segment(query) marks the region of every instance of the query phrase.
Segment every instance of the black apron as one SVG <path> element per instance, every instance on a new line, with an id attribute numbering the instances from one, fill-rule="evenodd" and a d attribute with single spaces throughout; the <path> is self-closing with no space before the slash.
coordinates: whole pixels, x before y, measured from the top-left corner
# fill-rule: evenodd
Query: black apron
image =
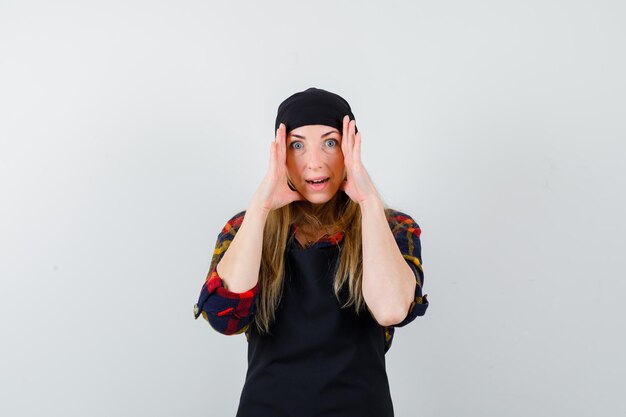
<path id="1" fill-rule="evenodd" d="M 272 335 L 259 335 L 253 321 L 248 331 L 248 368 L 236 417 L 393 417 L 393 408 L 385 366 L 384 331 L 367 310 L 356 316 L 354 305 L 342 310 L 332 288 L 339 251 L 338 247 L 302 249 L 293 238 L 286 249 L 284 290 L 271 331 Z M 347 291 L 344 286 L 342 300 L 346 300 Z"/>

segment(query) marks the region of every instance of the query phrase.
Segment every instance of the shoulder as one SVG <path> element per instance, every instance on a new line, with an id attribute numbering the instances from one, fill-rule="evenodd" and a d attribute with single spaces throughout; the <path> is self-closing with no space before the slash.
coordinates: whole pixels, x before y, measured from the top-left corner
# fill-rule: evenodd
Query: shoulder
<path id="1" fill-rule="evenodd" d="M 230 217 L 226 222 L 226 223 L 222 229 L 220 235 L 225 236 L 230 235 L 234 235 L 240 228 L 244 218 L 246 210 L 243 210 Z"/>
<path id="2" fill-rule="evenodd" d="M 388 221 L 393 235 L 402 255 L 409 263 L 417 277 L 419 288 L 423 285 L 424 276 L 423 275 L 421 256 L 421 243 L 420 239 L 421 231 L 420 227 L 416 221 L 409 214 L 393 209 L 385 209 Z"/>
<path id="3" fill-rule="evenodd" d="M 393 231 L 401 229 L 410 229 L 410 231 L 416 230 L 415 231 L 418 237 L 421 231 L 419 224 L 415 221 L 413 217 L 406 213 L 392 208 L 386 208 L 385 213 L 390 227 Z"/>

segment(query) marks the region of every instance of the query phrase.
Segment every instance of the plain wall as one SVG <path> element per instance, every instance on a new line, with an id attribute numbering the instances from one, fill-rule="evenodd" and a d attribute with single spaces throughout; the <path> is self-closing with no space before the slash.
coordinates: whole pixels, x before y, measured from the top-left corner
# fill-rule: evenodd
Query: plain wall
<path id="1" fill-rule="evenodd" d="M 229 217 L 246 207 L 266 171 L 276 109 L 286 96 L 313 86 L 338 93 L 350 102 L 363 136 L 363 162 L 388 205 L 411 214 L 421 227 L 426 292 L 431 304 L 425 316 L 398 330 L 386 359 L 396 416 L 614 416 L 626 413 L 622 400 L 625 379 L 624 276 L 626 115 L 625 9 L 621 1 L 319 1 L 315 2 L 119 1 L 1 1 L 0 6 L 0 252 L 0 415 L 9 416 L 233 416 L 246 375 L 246 336 L 222 336 L 201 319 L 194 321 L 192 309 L 206 275 L 217 235 Z"/>

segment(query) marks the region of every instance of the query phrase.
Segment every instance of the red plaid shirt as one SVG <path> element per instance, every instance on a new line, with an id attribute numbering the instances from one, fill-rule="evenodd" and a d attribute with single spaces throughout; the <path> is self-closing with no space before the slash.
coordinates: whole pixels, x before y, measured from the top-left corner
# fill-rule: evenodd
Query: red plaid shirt
<path id="1" fill-rule="evenodd" d="M 230 218 L 218 236 L 208 275 L 202 287 L 198 301 L 194 307 L 194 316 L 196 320 L 201 314 L 217 332 L 227 335 L 246 333 L 254 317 L 256 296 L 258 292 L 258 284 L 247 291 L 240 293 L 235 293 L 224 288 L 222 280 L 216 271 L 216 267 L 230 244 L 241 225 L 245 215 L 245 210 Z M 410 307 L 407 315 L 403 321 L 393 326 L 385 326 L 385 352 L 390 349 L 394 334 L 394 328 L 404 326 L 412 321 L 418 316 L 424 315 L 429 304 L 426 294 L 422 295 L 422 288 L 424 280 L 421 256 L 420 227 L 409 215 L 393 210 L 387 210 L 387 218 L 394 237 L 403 256 L 415 274 L 417 283 L 415 293 L 415 298 Z M 339 232 L 332 235 L 326 235 L 312 245 L 313 249 L 338 245 L 343 238 L 343 233 Z M 293 223 L 289 239 L 294 239 L 294 244 L 301 245 L 295 238 L 296 227 Z"/>

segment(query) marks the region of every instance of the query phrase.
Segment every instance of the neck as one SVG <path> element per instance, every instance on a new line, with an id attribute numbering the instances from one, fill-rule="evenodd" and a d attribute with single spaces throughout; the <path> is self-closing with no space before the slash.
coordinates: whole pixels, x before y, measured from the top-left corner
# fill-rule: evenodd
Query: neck
<path id="1" fill-rule="evenodd" d="M 320 230 L 324 228 L 332 228 L 337 224 L 341 201 L 341 193 L 337 192 L 328 202 L 320 204 L 314 204 L 308 201 L 300 201 L 293 203 L 295 209 L 293 221 L 298 227 L 305 227 L 309 229 Z"/>

